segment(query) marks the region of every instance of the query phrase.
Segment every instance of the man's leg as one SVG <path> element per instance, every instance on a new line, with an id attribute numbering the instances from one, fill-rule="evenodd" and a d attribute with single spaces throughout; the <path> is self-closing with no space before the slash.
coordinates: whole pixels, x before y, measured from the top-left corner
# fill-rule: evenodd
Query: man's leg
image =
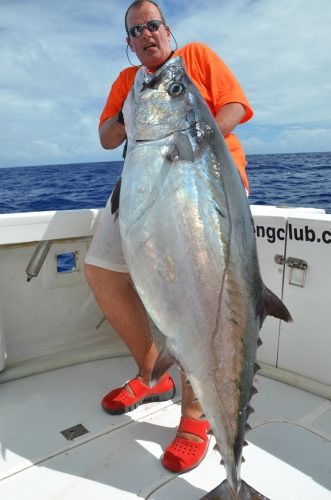
<path id="1" fill-rule="evenodd" d="M 108 320 L 125 343 L 133 356 L 138 366 L 141 381 L 147 385 L 150 383 L 151 373 L 158 354 L 156 345 L 150 333 L 148 318 L 144 307 L 139 296 L 132 285 L 131 277 L 128 273 L 117 272 L 95 266 L 89 264 L 85 264 L 85 272 L 87 280 L 95 296 L 97 302 Z"/>
<path id="2" fill-rule="evenodd" d="M 167 447 L 162 458 L 162 463 L 164 467 L 173 472 L 180 473 L 185 472 L 197 466 L 203 459 L 207 452 L 209 441 L 207 433 L 210 428 L 208 421 L 203 417 L 200 404 L 196 402 L 192 387 L 187 383 L 185 374 L 181 373 L 182 385 L 182 415 L 175 439 Z"/>
<path id="3" fill-rule="evenodd" d="M 196 420 L 200 420 L 203 413 L 200 404 L 196 400 L 192 387 L 187 383 L 187 379 L 185 374 L 181 372 L 182 390 L 182 399 L 181 408 L 182 416 L 188 418 Z M 201 442 L 203 441 L 203 439 L 193 434 L 182 432 L 178 432 L 177 435 L 178 436 L 188 439 L 192 441 Z M 206 418 L 204 416 L 203 420 Z"/>

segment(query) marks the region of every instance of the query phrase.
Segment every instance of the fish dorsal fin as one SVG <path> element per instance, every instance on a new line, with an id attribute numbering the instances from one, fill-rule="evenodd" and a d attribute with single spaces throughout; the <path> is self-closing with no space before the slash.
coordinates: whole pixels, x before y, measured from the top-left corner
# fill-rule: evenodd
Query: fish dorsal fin
<path id="1" fill-rule="evenodd" d="M 272 292 L 269 288 L 265 287 L 264 292 L 264 309 L 262 313 L 261 322 L 261 326 L 265 318 L 265 317 L 269 315 L 282 320 L 288 322 L 292 321 L 292 318 L 288 310 L 281 300 Z"/>
<path id="2" fill-rule="evenodd" d="M 194 162 L 194 154 L 192 146 L 188 136 L 183 133 L 178 133 L 176 137 L 175 143 L 171 151 L 167 154 L 167 158 L 169 162 L 179 161 Z"/>

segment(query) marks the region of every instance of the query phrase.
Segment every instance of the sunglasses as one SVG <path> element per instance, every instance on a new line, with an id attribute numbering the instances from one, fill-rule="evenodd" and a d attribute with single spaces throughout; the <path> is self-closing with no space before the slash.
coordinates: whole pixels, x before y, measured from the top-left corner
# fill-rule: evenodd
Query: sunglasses
<path id="1" fill-rule="evenodd" d="M 128 30 L 130 35 L 134 38 L 139 38 L 142 34 L 144 29 L 146 29 L 151 32 L 157 32 L 161 24 L 166 25 L 163 21 L 159 20 L 151 20 L 144 24 L 138 25 L 132 27 Z"/>

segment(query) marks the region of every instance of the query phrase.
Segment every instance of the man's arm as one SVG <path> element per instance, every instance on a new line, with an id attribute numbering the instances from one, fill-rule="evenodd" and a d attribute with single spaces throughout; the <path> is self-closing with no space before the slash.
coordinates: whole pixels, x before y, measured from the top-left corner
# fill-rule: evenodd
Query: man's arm
<path id="1" fill-rule="evenodd" d="M 216 116 L 215 119 L 218 125 L 223 136 L 225 136 L 232 132 L 235 127 L 239 124 L 244 117 L 246 112 L 245 108 L 242 104 L 234 102 L 235 103 L 228 103 L 221 107 Z"/>
<path id="2" fill-rule="evenodd" d="M 126 138 L 126 133 L 124 125 L 117 121 L 117 115 L 107 119 L 103 122 L 99 128 L 99 132 L 100 142 L 103 148 L 108 149 L 114 149 L 118 147 Z"/>

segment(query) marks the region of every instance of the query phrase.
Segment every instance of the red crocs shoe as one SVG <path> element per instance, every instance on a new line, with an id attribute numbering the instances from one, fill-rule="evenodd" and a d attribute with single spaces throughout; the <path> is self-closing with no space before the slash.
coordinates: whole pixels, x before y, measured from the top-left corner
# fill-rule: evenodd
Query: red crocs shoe
<path id="1" fill-rule="evenodd" d="M 171 399 L 176 393 L 174 382 L 167 372 L 166 372 L 157 384 L 151 387 L 147 386 L 137 377 L 127 383 L 135 395 L 129 394 L 124 387 L 114 389 L 104 397 L 101 404 L 105 411 L 113 415 L 126 413 L 133 410 L 143 403 L 152 402 L 159 402 Z"/>
<path id="2" fill-rule="evenodd" d="M 161 460 L 164 467 L 172 472 L 181 473 L 188 471 L 196 467 L 202 461 L 206 454 L 208 449 L 209 439 L 207 433 L 210 428 L 209 422 L 206 420 L 196 420 L 184 417 L 181 417 L 181 419 L 178 431 L 193 434 L 203 439 L 203 442 L 194 442 L 181 437 L 176 437 L 167 448 Z"/>

